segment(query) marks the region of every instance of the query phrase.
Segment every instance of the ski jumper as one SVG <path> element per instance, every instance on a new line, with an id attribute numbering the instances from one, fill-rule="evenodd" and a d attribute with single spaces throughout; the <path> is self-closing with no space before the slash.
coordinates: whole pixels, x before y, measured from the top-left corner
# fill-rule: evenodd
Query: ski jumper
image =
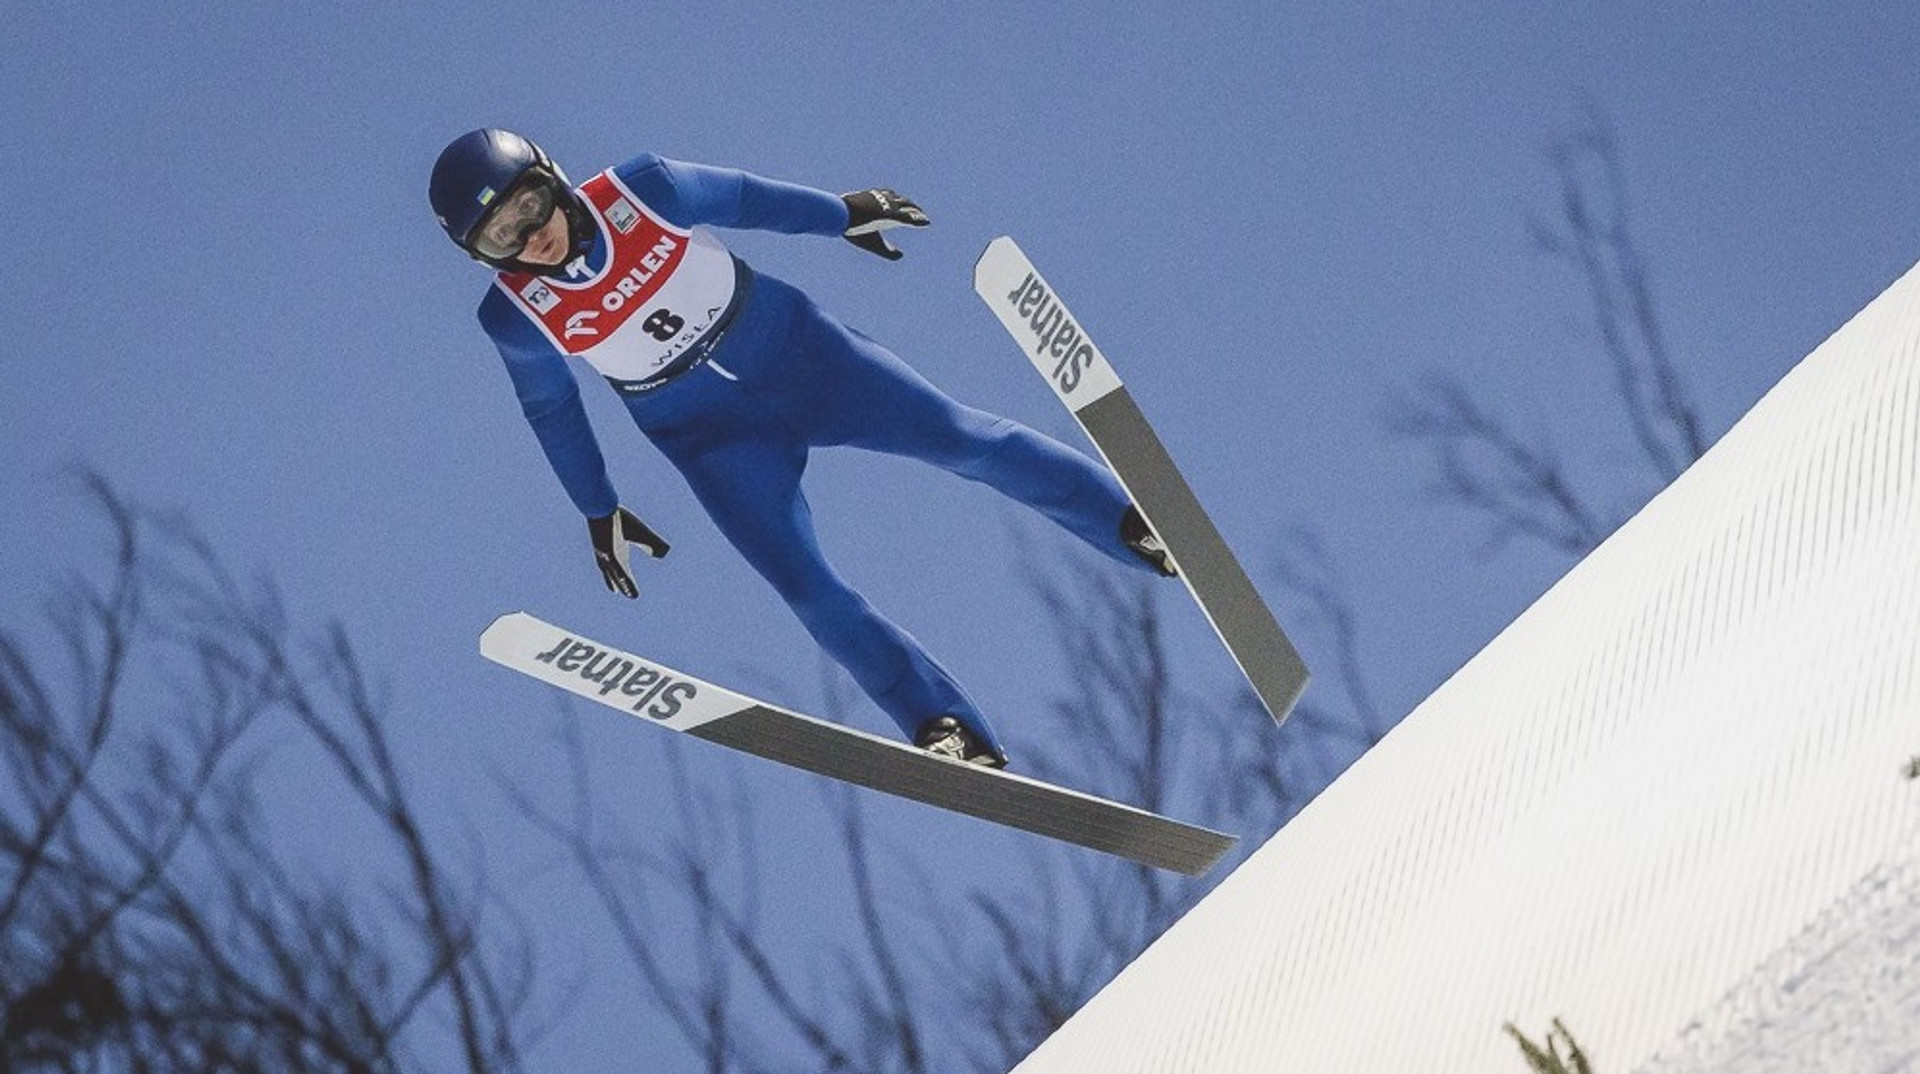
<path id="1" fill-rule="evenodd" d="M 1119 524 L 1129 502 L 1114 476 L 1086 456 L 1015 422 L 958 404 L 885 348 L 830 316 L 797 288 L 747 267 L 700 225 L 839 237 L 849 222 L 840 196 L 741 172 L 673 161 L 647 153 L 580 184 L 600 232 L 593 248 L 560 278 L 500 273 L 480 305 L 479 319 L 501 354 L 527 419 L 571 501 L 589 518 L 609 515 L 619 505 L 566 355 L 582 358 L 620 394 L 635 423 L 681 474 L 726 538 L 790 605 L 806 629 L 910 739 L 929 720 L 952 714 L 994 751 L 1004 753 L 988 722 L 950 674 L 911 636 L 884 617 L 834 571 L 822 554 L 800 482 L 811 448 L 841 444 L 923 460 L 1025 503 L 1121 563 L 1152 572 L 1120 539 Z"/>

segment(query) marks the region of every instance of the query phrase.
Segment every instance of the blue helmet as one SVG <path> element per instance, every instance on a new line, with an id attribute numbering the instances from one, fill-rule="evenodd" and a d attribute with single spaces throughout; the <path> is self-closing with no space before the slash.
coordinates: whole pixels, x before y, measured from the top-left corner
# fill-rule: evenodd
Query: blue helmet
<path id="1" fill-rule="evenodd" d="M 507 130 L 488 128 L 469 132 L 448 144 L 434 164 L 429 185 L 429 199 L 437 219 L 451 240 L 475 259 L 500 270 L 556 275 L 563 271 L 561 266 L 527 264 L 513 257 L 489 256 L 476 246 L 476 237 L 490 210 L 509 201 L 509 196 L 526 187 L 539 188 L 566 212 L 571 253 L 562 264 L 590 250 L 596 232 L 586 208 L 558 166 L 534 142 Z"/>

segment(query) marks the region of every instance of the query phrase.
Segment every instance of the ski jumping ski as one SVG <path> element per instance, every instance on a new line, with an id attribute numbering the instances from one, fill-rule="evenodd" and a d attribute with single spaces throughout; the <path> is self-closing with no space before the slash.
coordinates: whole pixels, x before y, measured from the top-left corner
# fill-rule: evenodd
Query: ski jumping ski
<path id="1" fill-rule="evenodd" d="M 1307 685 L 1310 673 L 1109 362 L 1012 239 L 1004 236 L 992 240 L 975 266 L 973 286 L 1083 428 L 1167 550 L 1179 574 L 1276 723 L 1283 723 Z"/>
<path id="2" fill-rule="evenodd" d="M 1188 875 L 1205 873 L 1237 842 L 1235 837 L 1015 774 L 946 758 L 871 734 L 783 710 L 562 629 L 521 611 L 501 616 L 481 636 L 480 649 L 485 658 L 553 686 L 651 723 L 806 771 Z"/>

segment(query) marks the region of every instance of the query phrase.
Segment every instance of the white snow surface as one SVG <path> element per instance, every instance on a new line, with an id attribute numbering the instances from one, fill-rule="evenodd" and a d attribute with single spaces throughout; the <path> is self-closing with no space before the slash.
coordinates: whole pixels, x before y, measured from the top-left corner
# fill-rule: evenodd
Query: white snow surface
<path id="1" fill-rule="evenodd" d="M 1559 1017 L 1602 1073 L 1783 1070 L 1873 1074 L 1915 1069 L 1920 916 L 1913 908 L 1920 785 L 1903 770 L 1920 749 L 1920 267 L 1915 267 L 1799 365 L 1700 461 L 1535 604 L 1024 1061 L 1017 1074 L 1409 1071 L 1522 1074 L 1526 1064 L 1502 1028 L 1509 1021 L 1537 1039 Z"/>
<path id="2" fill-rule="evenodd" d="M 1768 960 L 1636 1074 L 1800 1074 L 1818 1072 L 1877 1074 L 1920 1074 L 1920 857 L 1875 869 L 1791 943 Z"/>

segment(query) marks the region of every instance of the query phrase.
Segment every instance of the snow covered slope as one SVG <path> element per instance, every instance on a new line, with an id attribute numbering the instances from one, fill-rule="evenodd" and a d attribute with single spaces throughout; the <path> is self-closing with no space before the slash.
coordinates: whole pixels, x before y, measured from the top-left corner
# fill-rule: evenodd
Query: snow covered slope
<path id="1" fill-rule="evenodd" d="M 1876 869 L 1716 1005 L 1637 1074 L 1801 1074 L 1805 1072 L 1869 1072 L 1876 1074 L 1920 1073 L 1920 858 Z"/>
<path id="2" fill-rule="evenodd" d="M 1538 602 L 1016 1069 L 1020 1072 L 1473 1072 L 1527 1069 L 1501 1027 L 1510 1020 L 1537 1037 L 1562 1017 L 1602 1072 L 1687 1070 L 1716 1047 L 1735 1055 L 1755 1009 L 1792 1017 L 1792 1003 L 1740 998 L 1790 987 L 1796 938 L 1831 934 L 1840 950 L 1875 949 L 1875 930 L 1920 927 L 1912 915 L 1866 918 L 1879 877 L 1904 877 L 1920 831 L 1920 784 L 1905 771 L 1920 742 L 1920 267 L 1916 267 L 1799 365 L 1701 461 Z M 1859 1054 L 1911 1055 L 1920 1042 L 1869 1041 Z M 1920 1034 L 1912 1020 L 1892 1017 L 1882 1034 Z M 1848 1070 L 1817 1058 L 1777 1069 Z"/>

